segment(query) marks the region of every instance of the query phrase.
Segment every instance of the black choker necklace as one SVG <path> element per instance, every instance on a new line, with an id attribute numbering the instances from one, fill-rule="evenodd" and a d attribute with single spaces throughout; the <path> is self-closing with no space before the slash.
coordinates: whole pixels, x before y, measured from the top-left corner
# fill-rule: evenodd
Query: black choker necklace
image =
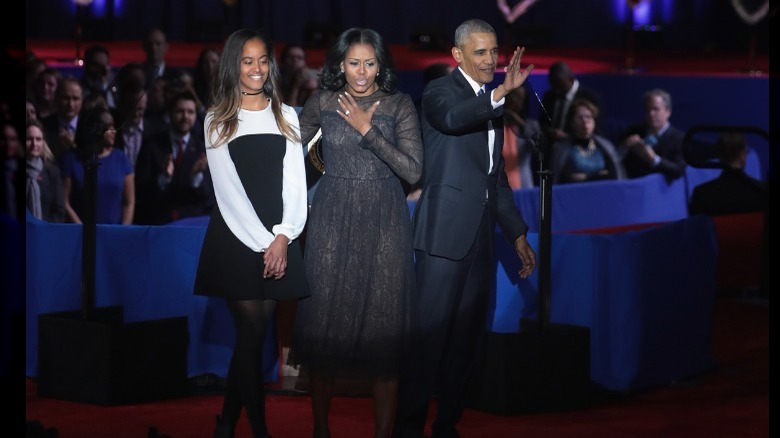
<path id="1" fill-rule="evenodd" d="M 247 96 L 253 96 L 258 95 L 263 93 L 263 90 L 258 91 L 253 93 L 244 92 L 246 91 L 241 91 L 241 94 Z"/>

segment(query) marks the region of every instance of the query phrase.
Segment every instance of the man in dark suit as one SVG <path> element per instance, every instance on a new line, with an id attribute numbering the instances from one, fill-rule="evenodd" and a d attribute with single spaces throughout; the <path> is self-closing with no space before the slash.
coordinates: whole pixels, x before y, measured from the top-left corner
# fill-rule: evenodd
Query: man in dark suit
<path id="1" fill-rule="evenodd" d="M 414 213 L 414 242 L 418 287 L 417 302 L 413 304 L 411 352 L 400 381 L 398 406 L 393 435 L 397 437 L 423 437 L 430 399 L 436 394 L 438 402 L 437 416 L 433 426 L 433 437 L 457 437 L 456 426 L 462 414 L 470 378 L 479 359 L 487 332 L 486 319 L 491 290 L 495 280 L 494 231 L 497 222 L 507 239 L 512 242 L 522 262 L 519 275 L 526 279 L 536 266 L 536 254 L 526 239 L 528 227 L 514 203 L 514 198 L 505 173 L 502 156 L 503 136 L 502 115 L 505 95 L 523 84 L 534 66 L 521 70 L 520 64 L 524 49 L 516 49 L 507 67 L 504 82 L 490 91 L 483 87 L 493 81 L 498 55 L 497 35 L 491 25 L 481 20 L 467 20 L 457 28 L 452 54 L 459 66 L 452 73 L 430 82 L 423 93 L 421 123 L 425 149 L 423 190 Z"/>
<path id="2" fill-rule="evenodd" d="M 601 114 L 604 114 L 603 100 L 599 93 L 582 85 L 566 62 L 559 61 L 552 64 L 548 72 L 548 81 L 551 88 L 543 94 L 542 103 L 550 118 L 540 116 L 540 124 L 552 141 L 563 139 L 569 136 L 566 124 L 571 104 L 575 99 L 586 99 L 598 107 Z M 598 120 L 595 125 L 599 126 Z"/>
<path id="3" fill-rule="evenodd" d="M 137 159 L 135 168 L 136 182 L 136 207 L 135 224 L 154 225 L 165 224 L 183 218 L 208 215 L 216 202 L 211 178 L 205 154 L 205 143 L 202 128 L 197 122 L 197 99 L 193 91 L 185 90 L 173 96 L 169 105 L 169 112 L 171 120 L 170 129 L 144 138 Z"/>
<path id="4" fill-rule="evenodd" d="M 694 188 L 689 206 L 689 214 L 726 215 L 762 211 L 766 211 L 768 204 L 768 193 L 766 183 L 748 175 L 744 170 L 747 161 L 748 149 L 743 135 L 736 133 L 724 133 L 719 139 L 716 145 L 723 168 L 721 175 L 713 180 L 700 184 Z"/>
<path id="5" fill-rule="evenodd" d="M 624 167 L 629 178 L 637 178 L 653 173 L 662 173 L 670 181 L 680 177 L 684 174 L 686 165 L 683 150 L 684 133 L 670 124 L 670 119 L 672 112 L 672 100 L 669 93 L 661 89 L 653 89 L 646 92 L 643 97 L 645 113 L 645 122 L 631 127 L 622 135 L 618 145 Z"/>

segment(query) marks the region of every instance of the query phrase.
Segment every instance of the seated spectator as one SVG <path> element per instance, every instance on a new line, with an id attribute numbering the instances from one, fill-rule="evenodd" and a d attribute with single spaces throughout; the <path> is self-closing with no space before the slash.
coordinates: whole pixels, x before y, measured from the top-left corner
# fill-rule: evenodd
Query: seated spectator
<path id="1" fill-rule="evenodd" d="M 174 96 L 169 105 L 170 126 L 167 130 L 145 137 L 136 161 L 136 184 L 138 196 L 138 206 L 135 223 L 149 225 L 167 224 L 175 220 L 189 217 L 209 215 L 216 202 L 207 161 L 203 128 L 198 126 L 197 115 L 197 98 L 192 90 L 187 89 Z"/>
<path id="2" fill-rule="evenodd" d="M 35 94 L 36 82 L 38 77 L 48 66 L 45 60 L 38 57 L 34 54 L 28 51 L 28 58 L 26 62 L 26 92 L 27 96 L 32 98 Z"/>
<path id="3" fill-rule="evenodd" d="M 44 140 L 43 127 L 38 120 L 32 119 L 27 121 L 26 132 L 26 172 L 27 176 L 26 189 L 26 202 L 27 208 L 35 218 L 47 221 L 60 223 L 64 221 L 65 215 L 64 198 L 61 175 L 58 164 L 54 161 L 54 156 Z"/>
<path id="4" fill-rule="evenodd" d="M 723 215 L 762 211 L 766 211 L 768 207 L 768 189 L 765 182 L 749 176 L 744 169 L 747 161 L 748 149 L 744 136 L 738 133 L 723 133 L 716 143 L 723 169 L 719 177 L 694 187 L 689 205 L 689 214 Z"/>
<path id="5" fill-rule="evenodd" d="M 193 87 L 199 99 L 205 108 L 210 107 L 210 99 L 211 85 L 213 81 L 220 55 L 216 49 L 208 47 L 203 49 L 200 53 L 196 63 L 193 78 Z"/>
<path id="6" fill-rule="evenodd" d="M 145 134 L 150 136 L 162 132 L 167 132 L 170 127 L 170 121 L 168 108 L 167 108 L 170 84 L 168 79 L 162 77 L 158 77 L 150 83 L 147 92 L 147 107 L 145 113 Z"/>
<path id="7" fill-rule="evenodd" d="M 84 52 L 83 65 L 83 74 L 80 80 L 82 87 L 85 100 L 91 99 L 95 96 L 101 96 L 105 99 L 106 105 L 110 108 L 115 107 L 115 99 L 114 92 L 110 87 L 114 77 L 110 64 L 110 55 L 107 47 L 99 44 L 95 44 L 88 47 Z"/>
<path id="8" fill-rule="evenodd" d="M 25 165 L 24 155 L 16 126 L 8 122 L 4 122 L 0 128 L 0 157 L 2 173 L 2 181 L 0 185 L 0 213 L 4 213 L 12 219 L 20 220 L 24 218 L 25 204 L 25 185 L 21 183 L 24 179 Z"/>
<path id="9" fill-rule="evenodd" d="M 158 28 L 153 28 L 148 31 L 145 38 L 142 43 L 142 47 L 145 57 L 142 63 L 146 78 L 146 83 L 150 84 L 157 78 L 161 77 L 168 78 L 175 74 L 175 70 L 167 65 L 166 58 L 168 52 L 169 46 L 165 32 Z"/>
<path id="10" fill-rule="evenodd" d="M 319 86 L 319 80 L 316 69 L 308 68 L 306 61 L 306 54 L 303 47 L 296 45 L 287 45 L 280 54 L 281 91 L 284 103 L 294 107 L 302 107 L 305 102 L 308 98 Z"/>
<path id="11" fill-rule="evenodd" d="M 603 100 L 600 93 L 581 84 L 567 63 L 559 61 L 552 64 L 548 72 L 547 78 L 551 88 L 543 94 L 542 103 L 551 119 L 541 118 L 540 123 L 551 142 L 562 139 L 569 135 L 567 123 L 572 103 L 575 99 L 585 99 L 591 101 L 603 114 L 604 108 Z"/>
<path id="12" fill-rule="evenodd" d="M 143 90 L 137 90 L 133 93 L 129 90 L 119 93 L 115 113 L 115 119 L 117 123 L 117 135 L 115 147 L 125 153 L 134 169 L 143 140 L 146 136 L 145 125 L 145 114 L 148 98 L 147 93 Z"/>
<path id="13" fill-rule="evenodd" d="M 51 67 L 47 67 L 36 76 L 33 83 L 33 92 L 32 96 L 38 111 L 39 118 L 43 119 L 57 112 L 57 91 L 62 78 L 62 74 L 58 69 Z"/>
<path id="14" fill-rule="evenodd" d="M 599 112 L 598 108 L 591 101 L 584 99 L 575 99 L 570 106 L 568 126 L 571 135 L 554 143 L 553 147 L 550 167 L 553 183 L 568 183 L 612 179 L 625 179 L 626 175 L 619 156 L 613 143 L 606 138 L 595 133 Z"/>
<path id="15" fill-rule="evenodd" d="M 135 205 L 134 175 L 132 166 L 124 153 L 114 148 L 116 133 L 113 116 L 107 108 L 83 113 L 83 119 L 79 122 L 75 137 L 76 147 L 65 152 L 61 160 L 66 217 L 69 222 L 81 224 L 85 218 L 87 202 L 96 202 L 95 223 L 102 224 L 132 224 Z M 87 164 L 97 157 L 97 186 L 94 193 L 88 193 L 85 183 Z"/>
<path id="16" fill-rule="evenodd" d="M 28 122 L 31 120 L 39 120 L 38 112 L 35 103 L 29 96 L 26 100 L 26 121 Z"/>
<path id="17" fill-rule="evenodd" d="M 57 88 L 55 113 L 41 119 L 44 129 L 45 139 L 58 163 L 64 152 L 74 148 L 74 138 L 83 104 L 83 91 L 79 81 L 73 77 L 66 77 L 60 83 Z"/>
<path id="18" fill-rule="evenodd" d="M 653 173 L 663 173 L 669 181 L 682 177 L 686 166 L 683 153 L 683 132 L 672 125 L 669 120 L 672 113 L 672 100 L 669 93 L 661 89 L 653 89 L 646 92 L 643 97 L 645 113 L 645 122 L 631 127 L 622 135 L 618 146 L 626 172 L 629 178 L 637 178 Z"/>

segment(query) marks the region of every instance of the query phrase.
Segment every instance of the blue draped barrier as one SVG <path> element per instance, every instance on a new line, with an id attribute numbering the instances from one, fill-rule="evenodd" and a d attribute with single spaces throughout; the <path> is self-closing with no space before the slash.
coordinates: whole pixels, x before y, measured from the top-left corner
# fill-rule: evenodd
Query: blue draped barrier
<path id="1" fill-rule="evenodd" d="M 704 216 L 697 216 L 641 229 L 612 234 L 553 234 L 551 244 L 551 288 L 550 321 L 588 327 L 591 334 L 591 380 L 606 390 L 632 390 L 667 384 L 711 370 L 715 364 L 711 350 L 711 333 L 717 274 L 717 238 L 712 220 Z M 502 238 L 497 238 L 497 289 L 489 315 L 489 330 L 502 333 L 518 332 L 521 319 L 536 319 L 539 308 L 536 272 L 529 279 L 521 280 L 518 275 L 519 263 L 512 247 Z M 530 243 L 537 249 L 538 235 L 529 234 Z"/>
<path id="2" fill-rule="evenodd" d="M 708 217 L 687 217 L 685 179 L 669 183 L 657 174 L 634 180 L 561 185 L 554 186 L 551 282 L 551 321 L 591 327 L 591 379 L 597 384 L 611 390 L 626 390 L 664 384 L 705 371 L 714 365 L 709 343 L 716 284 L 717 241 L 713 223 Z M 127 322 L 187 315 L 189 324 L 188 375 L 210 373 L 226 376 L 235 333 L 223 300 L 192 295 L 194 276 L 207 218 L 193 218 L 163 227 L 98 225 L 97 247 L 96 306 L 123 305 Z M 81 280 L 81 226 L 45 223 L 27 216 L 27 375 L 37 375 L 37 314 L 80 309 Z M 489 317 L 489 329 L 498 332 L 518 332 L 520 318 L 535 318 L 538 307 L 537 273 L 524 280 L 518 279 L 519 260 L 501 236 L 497 240 L 497 289 Z M 526 189 L 515 192 L 516 200 L 531 224 L 529 240 L 536 249 L 538 242 L 538 189 Z M 266 340 L 266 379 L 277 380 L 277 347 L 274 323 Z M 569 234 L 565 231 L 661 222 L 645 229 L 609 234 Z"/>
<path id="3" fill-rule="evenodd" d="M 193 295 L 194 276 L 205 231 L 205 226 L 141 226 L 97 225 L 96 252 L 95 307 L 122 305 L 124 309 L 124 321 L 129 322 L 184 316 L 188 318 L 189 339 L 188 352 L 188 376 L 209 373 L 226 376 L 235 336 L 234 325 L 223 300 Z M 81 309 L 81 249 L 82 227 L 78 225 L 44 223 L 28 215 L 26 228 L 27 286 L 26 313 L 26 372 L 28 376 L 37 376 L 37 349 L 38 337 L 37 314 Z M 270 324 L 265 344 L 265 369 L 266 381 L 272 382 L 277 380 L 278 353 L 275 324 Z"/>
<path id="4" fill-rule="evenodd" d="M 708 370 L 713 364 L 710 346 L 717 252 L 713 225 L 709 218 L 701 216 L 636 231 L 614 234 L 555 234 L 552 242 L 551 321 L 591 327 L 591 374 L 593 382 L 612 390 L 633 389 L 667 383 Z M 187 315 L 189 324 L 188 375 L 207 373 L 226 375 L 234 335 L 233 326 L 222 300 L 193 296 L 191 292 L 198 252 L 205 228 L 201 226 L 140 227 L 132 226 L 98 226 L 96 306 L 123 305 L 127 322 Z M 27 222 L 27 375 L 37 375 L 37 314 L 80 309 L 80 226 Z M 489 320 L 492 332 L 517 332 L 521 318 L 535 318 L 538 305 L 535 274 L 523 281 L 517 275 L 519 263 L 510 246 L 498 238 L 497 289 Z M 266 380 L 276 381 L 277 360 L 276 335 L 273 329 L 266 341 Z M 539 236 L 531 232 L 528 239 L 536 248 Z"/>

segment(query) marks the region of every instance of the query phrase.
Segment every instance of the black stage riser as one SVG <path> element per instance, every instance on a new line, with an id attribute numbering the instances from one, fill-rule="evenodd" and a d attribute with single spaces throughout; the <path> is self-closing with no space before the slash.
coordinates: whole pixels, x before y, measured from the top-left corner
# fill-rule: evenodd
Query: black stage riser
<path id="1" fill-rule="evenodd" d="M 92 320 L 84 320 L 80 312 L 59 312 L 39 315 L 38 370 L 38 396 L 106 406 L 122 405 L 185 396 L 188 390 L 187 367 L 187 352 L 188 334 L 186 317 L 178 317 L 129 323 L 124 323 L 122 306 L 95 309 Z"/>
<path id="2" fill-rule="evenodd" d="M 498 415 L 514 415 L 524 413 L 551 412 L 583 409 L 589 407 L 591 390 L 590 371 L 590 328 L 559 324 L 551 324 L 547 330 L 522 330 L 518 333 L 488 333 L 484 363 L 477 370 L 471 389 L 470 408 Z"/>

